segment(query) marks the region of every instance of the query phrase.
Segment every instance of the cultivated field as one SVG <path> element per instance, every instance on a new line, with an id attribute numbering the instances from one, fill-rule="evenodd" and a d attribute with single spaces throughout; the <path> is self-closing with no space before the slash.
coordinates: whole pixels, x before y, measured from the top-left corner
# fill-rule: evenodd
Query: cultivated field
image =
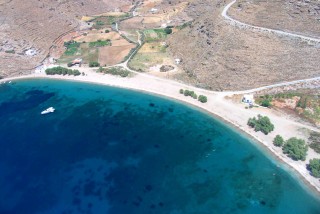
<path id="1" fill-rule="evenodd" d="M 128 43 L 130 44 L 120 46 L 116 46 L 104 47 L 100 48 L 99 53 L 99 61 L 101 65 L 114 65 L 120 63 L 129 53 L 131 49 L 135 47 L 135 46 L 136 45 Z"/>

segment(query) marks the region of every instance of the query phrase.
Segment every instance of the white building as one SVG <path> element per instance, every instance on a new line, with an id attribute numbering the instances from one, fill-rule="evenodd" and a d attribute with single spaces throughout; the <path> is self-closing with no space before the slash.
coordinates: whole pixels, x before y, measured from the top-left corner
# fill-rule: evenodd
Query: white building
<path id="1" fill-rule="evenodd" d="M 181 63 L 181 59 L 177 58 L 175 60 L 176 64 L 180 64 Z"/>
<path id="2" fill-rule="evenodd" d="M 242 101 L 242 102 L 250 104 L 253 104 L 254 102 L 254 98 L 253 94 L 247 94 L 243 96 Z"/>
<path id="3" fill-rule="evenodd" d="M 150 11 L 151 13 L 155 13 L 158 12 L 158 9 L 154 8 L 151 8 Z"/>
<path id="4" fill-rule="evenodd" d="M 37 53 L 36 49 L 32 48 L 30 49 L 26 51 L 25 50 L 25 54 L 29 56 L 33 56 L 37 54 Z"/>

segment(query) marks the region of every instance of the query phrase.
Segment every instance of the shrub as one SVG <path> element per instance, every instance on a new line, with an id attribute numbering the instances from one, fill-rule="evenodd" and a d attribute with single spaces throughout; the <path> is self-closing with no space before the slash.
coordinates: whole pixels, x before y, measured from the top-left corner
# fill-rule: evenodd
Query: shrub
<path id="1" fill-rule="evenodd" d="M 172 33 L 172 29 L 170 28 L 165 28 L 164 31 L 166 34 L 171 34 Z"/>
<path id="2" fill-rule="evenodd" d="M 109 33 L 110 32 L 107 28 L 105 31 L 105 33 Z"/>
<path id="3" fill-rule="evenodd" d="M 278 147 L 279 147 L 283 146 L 284 142 L 284 140 L 280 135 L 276 135 L 276 136 L 273 141 L 273 144 Z"/>
<path id="4" fill-rule="evenodd" d="M 193 97 L 195 93 L 194 91 L 184 90 L 184 94 L 185 96 L 189 96 Z"/>
<path id="5" fill-rule="evenodd" d="M 198 101 L 200 101 L 202 103 L 206 103 L 207 101 L 207 97 L 203 95 L 201 95 L 198 97 Z"/>
<path id="6" fill-rule="evenodd" d="M 68 67 L 72 67 L 73 63 L 71 62 L 70 61 L 67 65 Z"/>
<path id="7" fill-rule="evenodd" d="M 271 101 L 269 99 L 265 99 L 261 101 L 261 106 L 268 107 L 272 106 L 271 105 Z"/>
<path id="8" fill-rule="evenodd" d="M 247 125 L 248 125 L 253 128 L 256 132 L 260 131 L 264 133 L 266 135 L 272 131 L 274 130 L 274 126 L 271 122 L 269 118 L 266 116 L 261 116 L 259 113 L 258 118 L 254 117 L 249 119 L 247 123 Z"/>
<path id="9" fill-rule="evenodd" d="M 195 93 L 191 96 L 195 99 L 197 99 L 198 95 L 197 97 L 197 93 L 196 95 Z"/>
<path id="10" fill-rule="evenodd" d="M 310 148 L 312 148 L 315 152 L 320 153 L 320 133 L 316 132 L 312 132 L 310 135 L 309 139 L 308 139 L 310 143 Z"/>
<path id="11" fill-rule="evenodd" d="M 298 139 L 294 137 L 287 140 L 282 149 L 283 149 L 283 153 L 294 160 L 305 160 L 307 155 L 308 147 L 309 146 L 305 145 L 305 141 L 301 139 Z"/>
<path id="12" fill-rule="evenodd" d="M 184 90 L 182 89 L 181 88 L 179 92 L 181 93 L 179 94 L 184 94 Z"/>
<path id="13" fill-rule="evenodd" d="M 7 53 L 14 54 L 15 52 L 15 50 L 6 50 L 5 53 Z"/>
<path id="14" fill-rule="evenodd" d="M 89 62 L 89 67 L 99 67 L 100 65 L 100 63 L 96 62 Z"/>
<path id="15" fill-rule="evenodd" d="M 311 159 L 309 162 L 309 163 L 307 167 L 308 170 L 310 170 L 312 176 L 317 177 L 315 178 L 320 178 L 320 159 Z"/>

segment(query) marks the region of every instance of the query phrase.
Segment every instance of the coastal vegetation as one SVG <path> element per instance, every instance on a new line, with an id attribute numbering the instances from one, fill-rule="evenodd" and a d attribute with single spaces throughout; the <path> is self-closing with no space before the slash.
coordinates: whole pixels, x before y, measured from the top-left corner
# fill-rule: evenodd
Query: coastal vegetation
<path id="1" fill-rule="evenodd" d="M 316 152 L 320 154 L 320 133 L 318 132 L 311 132 L 309 139 L 308 139 L 310 143 L 310 148 L 311 148 Z"/>
<path id="2" fill-rule="evenodd" d="M 203 103 L 206 103 L 207 101 L 207 97 L 203 95 L 199 95 L 199 96 L 193 91 L 180 89 L 179 92 L 179 93 L 184 95 L 185 96 L 189 96 L 195 99 L 199 99 L 197 100 Z"/>
<path id="3" fill-rule="evenodd" d="M 203 95 L 200 95 L 198 98 L 199 101 L 203 103 L 206 103 L 207 101 L 207 97 Z"/>
<path id="4" fill-rule="evenodd" d="M 311 159 L 309 162 L 308 167 L 307 165 L 308 170 L 310 170 L 312 176 L 317 177 L 315 178 L 320 178 L 320 159 Z"/>
<path id="5" fill-rule="evenodd" d="M 93 61 L 95 62 L 89 62 L 89 67 L 99 67 L 100 65 L 100 63 Z"/>
<path id="6" fill-rule="evenodd" d="M 260 113 L 256 119 L 256 117 L 250 118 L 249 117 L 248 123 L 247 121 L 248 126 L 253 127 L 256 132 L 260 131 L 266 135 L 272 131 L 274 130 L 274 126 L 271 122 L 269 118 L 266 116 L 261 116 Z"/>
<path id="7" fill-rule="evenodd" d="M 98 70 L 99 73 L 102 73 L 114 75 L 118 76 L 125 77 L 129 76 L 131 73 L 130 71 L 124 68 L 120 67 L 116 67 L 106 68 L 100 67 Z"/>
<path id="8" fill-rule="evenodd" d="M 282 147 L 284 143 L 284 138 L 283 140 L 282 136 L 278 135 L 277 134 L 273 141 L 273 144 L 278 147 Z"/>
<path id="9" fill-rule="evenodd" d="M 320 90 L 315 88 L 311 89 L 303 89 L 295 90 L 274 94 L 270 94 L 262 95 L 255 97 L 255 100 L 259 105 L 267 107 L 275 107 L 280 109 L 292 111 L 296 113 L 300 117 L 308 121 L 316 124 L 320 122 Z"/>
<path id="10" fill-rule="evenodd" d="M 286 155 L 294 160 L 302 160 L 302 161 L 306 160 L 307 153 L 308 149 L 308 146 L 306 145 L 304 140 L 293 137 L 289 139 L 288 139 L 283 146 L 283 148 L 282 149 L 284 154 L 288 154 Z"/>
<path id="11" fill-rule="evenodd" d="M 59 66 L 57 67 L 49 68 L 45 70 L 45 73 L 48 75 L 56 75 L 54 74 L 63 75 L 70 75 L 79 76 L 81 74 L 79 70 L 74 70 L 66 68 Z"/>

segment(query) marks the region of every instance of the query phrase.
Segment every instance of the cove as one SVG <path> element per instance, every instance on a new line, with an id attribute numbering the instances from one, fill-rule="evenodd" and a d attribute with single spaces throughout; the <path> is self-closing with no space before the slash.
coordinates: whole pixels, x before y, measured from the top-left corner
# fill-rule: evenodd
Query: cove
<path id="1" fill-rule="evenodd" d="M 250 140 L 216 119 L 196 109 L 171 100 L 134 91 L 92 84 L 44 79 L 18 80 L 10 84 L 0 84 L 0 199 L 0 213 L 135 213 L 164 213 L 175 214 L 190 213 L 194 214 L 231 213 L 320 213 L 320 201 L 293 176 L 283 169 L 282 164 L 253 145 Z M 56 107 L 56 112 L 46 115 L 39 113 L 50 106 Z"/>

